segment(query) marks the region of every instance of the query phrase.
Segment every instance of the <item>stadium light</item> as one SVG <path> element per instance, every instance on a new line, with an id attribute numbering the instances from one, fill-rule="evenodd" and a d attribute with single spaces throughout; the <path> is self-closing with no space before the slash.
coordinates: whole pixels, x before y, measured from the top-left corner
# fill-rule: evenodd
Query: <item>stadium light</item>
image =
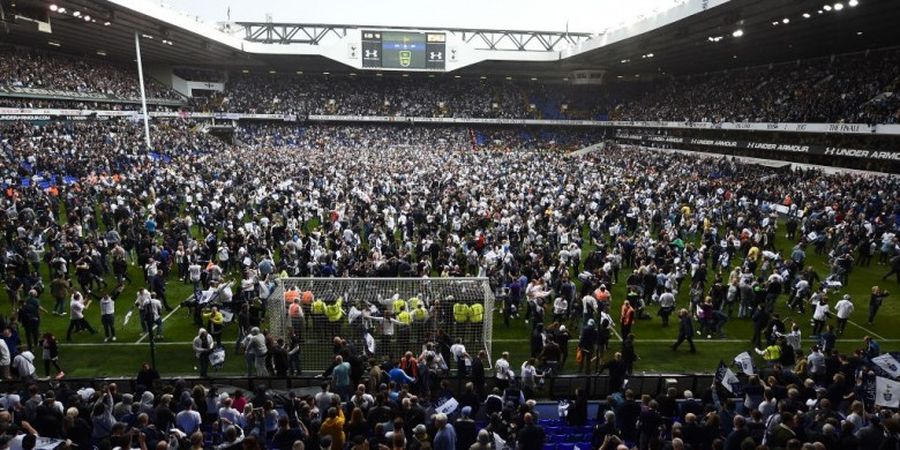
<path id="1" fill-rule="evenodd" d="M 832 6 L 827 4 L 823 6 L 823 9 L 826 11 L 830 11 L 832 10 Z"/>
<path id="2" fill-rule="evenodd" d="M 79 17 L 81 16 L 81 12 L 79 11 L 75 11 L 74 13 L 73 11 L 73 16 L 75 17 Z"/>
<path id="3" fill-rule="evenodd" d="M 816 12 L 819 14 L 823 14 L 823 9 L 822 11 L 821 9 Z"/>
<path id="4" fill-rule="evenodd" d="M 744 34 L 743 30 L 741 29 L 736 29 L 732 34 L 733 37 L 738 38 L 743 36 Z"/>
<path id="5" fill-rule="evenodd" d="M 242 73 L 246 74 L 250 72 L 249 71 L 248 69 L 242 69 Z"/>
<path id="6" fill-rule="evenodd" d="M 54 12 L 58 11 L 58 6 L 56 4 L 52 4 L 49 6 L 49 10 Z"/>
<path id="7" fill-rule="evenodd" d="M 848 6 L 853 7 L 859 6 L 857 5 L 859 4 L 858 0 L 851 0 L 848 2 Z"/>
<path id="8" fill-rule="evenodd" d="M 86 16 L 85 14 L 84 19 L 86 22 L 90 22 L 91 20 L 91 16 L 87 15 Z"/>
<path id="9" fill-rule="evenodd" d="M 780 23 L 777 21 L 773 21 L 772 24 L 774 26 L 776 26 Z"/>
<path id="10" fill-rule="evenodd" d="M 790 23 L 790 19 L 788 18 L 784 18 L 781 23 L 788 24 Z"/>
<path id="11" fill-rule="evenodd" d="M 407 73 L 403 73 L 401 76 L 404 78 L 408 78 L 409 76 L 409 74 Z"/>
<path id="12" fill-rule="evenodd" d="M 486 76 L 483 75 L 479 77 L 481 80 L 486 80 L 487 78 Z"/>
<path id="13" fill-rule="evenodd" d="M 507 76 L 504 78 L 508 81 L 511 81 L 512 79 L 512 77 L 511 76 Z"/>
<path id="14" fill-rule="evenodd" d="M 298 70 L 297 69 L 296 74 L 301 75 L 303 74 L 303 71 L 302 70 Z"/>
<path id="15" fill-rule="evenodd" d="M 839 3 L 835 3 L 833 7 L 835 11 L 839 11 L 843 9 L 844 7 L 844 5 L 842 3 L 838 2 Z"/>
<path id="16" fill-rule="evenodd" d="M 106 26 L 110 26 L 111 24 L 111 22 L 107 21 L 102 25 Z"/>
<path id="17" fill-rule="evenodd" d="M 459 75 L 454 75 L 454 79 L 459 79 L 462 77 Z"/>
<path id="18" fill-rule="evenodd" d="M 66 8 L 62 7 L 58 8 L 57 12 L 61 14 L 65 14 L 66 12 Z"/>
<path id="19" fill-rule="evenodd" d="M 152 40 L 154 36 L 146 34 L 142 34 L 141 37 L 143 38 Z"/>
<path id="20" fill-rule="evenodd" d="M 358 74 L 352 72 L 350 73 L 349 74 L 350 77 L 354 77 Z"/>
<path id="21" fill-rule="evenodd" d="M 269 70 L 268 73 L 271 74 L 276 74 L 276 71 L 274 70 Z"/>
<path id="22" fill-rule="evenodd" d="M 803 17 L 806 19 L 808 19 L 812 16 L 808 13 L 803 13 Z"/>
<path id="23" fill-rule="evenodd" d="M 48 41 L 48 45 L 56 47 L 61 47 L 61 45 L 59 42 L 55 41 Z"/>
<path id="24" fill-rule="evenodd" d="M 326 75 L 330 75 L 330 72 L 328 71 L 323 71 L 322 74 L 328 76 Z"/>
<path id="25" fill-rule="evenodd" d="M 536 77 L 531 77 L 530 80 L 533 81 L 538 81 L 538 78 Z"/>
<path id="26" fill-rule="evenodd" d="M 617 77 L 618 79 L 622 79 L 624 77 L 622 75 L 618 75 Z"/>
<path id="27" fill-rule="evenodd" d="M 859 36 L 863 35 L 863 32 L 862 31 L 858 31 L 857 30 L 856 35 Z"/>
<path id="28" fill-rule="evenodd" d="M 96 53 L 97 55 L 102 56 L 107 56 L 107 55 L 106 51 L 102 50 L 97 50 Z"/>
<path id="29" fill-rule="evenodd" d="M 380 73 L 376 73 L 376 77 L 383 77 L 383 74 L 379 72 Z"/>

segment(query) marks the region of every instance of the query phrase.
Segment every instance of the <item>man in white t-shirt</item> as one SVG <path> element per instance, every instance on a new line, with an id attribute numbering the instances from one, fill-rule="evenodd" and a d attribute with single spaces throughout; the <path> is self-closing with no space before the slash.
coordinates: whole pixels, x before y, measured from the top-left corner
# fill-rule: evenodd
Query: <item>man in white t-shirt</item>
<path id="1" fill-rule="evenodd" d="M 462 338 L 457 338 L 455 343 L 450 348 L 450 352 L 452 353 L 457 364 L 457 373 L 459 378 L 463 378 L 467 372 L 467 364 L 470 364 L 471 359 L 463 343 Z"/>
<path id="2" fill-rule="evenodd" d="M 825 323 L 830 312 L 830 307 L 827 302 L 827 298 L 824 296 L 820 296 L 817 303 L 813 305 L 814 310 L 813 313 L 813 330 L 812 335 L 815 336 L 821 333 L 824 328 Z"/>
<path id="3" fill-rule="evenodd" d="M 854 311 L 854 305 L 851 300 L 850 295 L 845 294 L 841 300 L 835 305 L 835 314 L 837 318 L 837 334 L 842 335 L 850 316 Z"/>
<path id="4" fill-rule="evenodd" d="M 66 338 L 67 342 L 71 342 L 72 338 L 71 337 L 73 331 L 79 331 L 87 329 L 92 335 L 96 334 L 97 332 L 86 320 L 84 317 L 84 311 L 90 306 L 91 302 L 89 299 L 86 303 L 80 291 L 72 294 L 70 305 L 70 323 L 67 332 Z"/>
<path id="5" fill-rule="evenodd" d="M 503 352 L 500 359 L 497 360 L 495 364 L 495 386 L 502 392 L 508 387 L 511 379 L 515 376 L 513 371 L 510 369 L 509 356 L 508 352 Z"/>

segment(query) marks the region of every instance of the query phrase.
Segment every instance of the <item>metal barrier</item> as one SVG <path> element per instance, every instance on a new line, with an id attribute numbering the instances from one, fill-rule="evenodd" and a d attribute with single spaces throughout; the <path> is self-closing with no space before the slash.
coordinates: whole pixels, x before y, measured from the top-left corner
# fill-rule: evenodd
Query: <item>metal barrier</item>
<path id="1" fill-rule="evenodd" d="M 268 377 L 213 376 L 206 378 L 193 376 L 159 380 L 154 388 L 158 388 L 167 385 L 183 382 L 189 387 L 196 385 L 227 387 L 242 389 L 247 392 L 253 392 L 261 386 L 278 391 L 286 391 L 307 388 L 318 388 L 325 379 L 316 376 Z M 694 393 L 695 398 L 700 398 L 713 383 L 715 375 L 709 374 L 642 374 L 628 377 L 627 387 L 637 395 L 646 394 L 654 396 L 665 392 L 668 387 L 673 386 L 680 392 L 689 389 Z M 560 375 L 548 379 L 545 385 L 534 394 L 539 399 L 556 399 L 573 397 L 577 388 L 586 391 L 588 398 L 604 400 L 609 394 L 609 377 L 605 375 Z M 73 387 L 97 387 L 105 383 L 116 383 L 120 392 L 134 392 L 138 389 L 135 379 L 130 377 L 66 379 L 63 381 Z M 463 392 L 466 384 L 472 380 L 468 378 L 449 377 L 444 379 L 449 383 L 450 389 L 455 392 Z M 32 383 L 8 382 L 0 391 L 24 390 Z M 50 380 L 41 380 L 34 383 L 41 389 L 45 390 L 57 386 L 58 382 Z M 494 385 L 494 377 L 487 377 L 485 389 L 489 394 Z"/>

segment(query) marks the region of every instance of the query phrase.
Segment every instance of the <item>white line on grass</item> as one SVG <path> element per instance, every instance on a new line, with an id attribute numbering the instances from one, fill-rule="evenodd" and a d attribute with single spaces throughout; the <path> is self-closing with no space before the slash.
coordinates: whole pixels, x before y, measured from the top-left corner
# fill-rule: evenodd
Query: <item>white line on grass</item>
<path id="1" fill-rule="evenodd" d="M 888 341 L 888 340 L 879 335 L 872 331 L 848 319 L 848 323 L 864 331 L 868 334 L 877 338 L 881 341 Z"/>
<path id="2" fill-rule="evenodd" d="M 165 316 L 162 318 L 162 322 L 164 322 L 169 318 L 177 311 L 181 308 L 181 305 L 179 304 L 171 311 Z M 144 332 L 141 336 L 136 343 L 136 344 L 140 344 L 148 335 L 148 333 Z M 156 328 L 155 324 L 154 326 L 154 330 Z"/>
<path id="3" fill-rule="evenodd" d="M 142 346 L 149 345 L 149 343 L 133 342 L 97 342 L 93 343 L 71 343 L 59 344 L 68 347 L 86 347 L 109 346 Z M 165 341 L 155 342 L 156 346 L 165 345 L 191 345 L 193 341 L 181 341 L 177 342 Z"/>

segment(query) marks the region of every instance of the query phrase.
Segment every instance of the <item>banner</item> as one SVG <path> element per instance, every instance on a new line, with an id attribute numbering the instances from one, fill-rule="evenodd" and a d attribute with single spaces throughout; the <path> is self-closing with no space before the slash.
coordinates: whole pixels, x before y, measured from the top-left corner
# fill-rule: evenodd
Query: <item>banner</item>
<path id="1" fill-rule="evenodd" d="M 799 153 L 830 156 L 840 156 L 856 158 L 900 161 L 900 151 L 880 151 L 816 145 L 801 145 L 768 143 L 733 140 L 722 140 L 676 137 L 671 136 L 639 135 L 624 133 L 616 133 L 615 138 L 628 140 L 639 141 L 641 145 L 650 146 L 654 143 L 660 143 L 682 145 L 697 145 L 711 147 L 774 151 L 788 153 Z"/>
<path id="2" fill-rule="evenodd" d="M 892 353 L 886 353 L 871 359 L 871 362 L 884 371 L 886 377 L 893 379 L 900 379 L 900 361 L 898 361 Z"/>
<path id="3" fill-rule="evenodd" d="M 743 394 L 742 383 L 731 369 L 727 367 L 724 361 L 721 360 L 715 374 L 715 380 L 721 384 L 726 389 L 734 395 L 739 397 Z"/>
<path id="4" fill-rule="evenodd" d="M 900 383 L 883 377 L 876 377 L 875 386 L 876 386 L 875 405 L 891 408 L 896 408 L 900 407 Z"/>
<path id="5" fill-rule="evenodd" d="M 435 408 L 435 413 L 442 413 L 448 415 L 454 412 L 458 408 L 459 404 L 456 399 L 451 397 L 443 403 Z"/>
<path id="6" fill-rule="evenodd" d="M 54 89 L 26 87 L 12 86 L 0 86 L 0 97 L 29 98 L 60 100 L 90 101 L 95 102 L 120 103 L 133 103 L 138 104 L 142 102 L 139 97 L 126 97 L 97 92 L 82 92 Z M 147 97 L 147 104 L 160 104 L 176 106 L 183 105 L 184 101 L 178 100 Z"/>

